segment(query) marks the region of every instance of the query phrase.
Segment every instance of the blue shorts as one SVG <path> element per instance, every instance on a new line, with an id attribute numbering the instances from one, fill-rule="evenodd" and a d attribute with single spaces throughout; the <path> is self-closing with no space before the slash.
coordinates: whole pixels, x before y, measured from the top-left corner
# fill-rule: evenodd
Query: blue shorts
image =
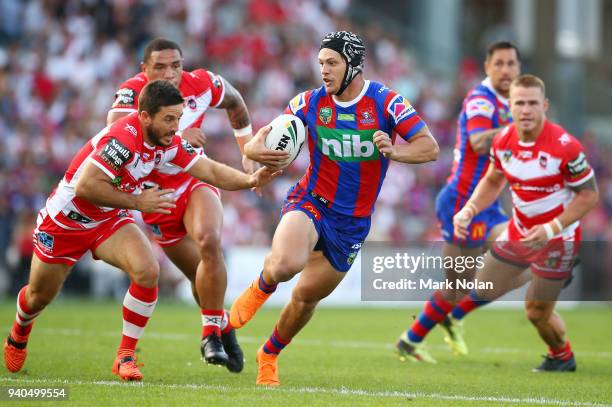
<path id="1" fill-rule="evenodd" d="M 461 241 L 454 236 L 453 229 L 453 217 L 465 204 L 468 198 L 459 195 L 454 188 L 451 188 L 447 185 L 441 190 L 436 199 L 436 206 L 435 204 L 436 215 L 439 221 L 443 237 L 446 242 L 452 243 L 464 247 L 474 248 L 484 246 L 488 238 L 493 227 L 509 220 L 501 207 L 499 200 L 496 200 L 494 204 L 480 213 L 475 217 L 470 225 L 467 238 Z"/>
<path id="2" fill-rule="evenodd" d="M 281 217 L 286 213 L 297 210 L 303 212 L 312 220 L 319 237 L 314 250 L 321 250 L 326 258 L 335 269 L 341 272 L 347 272 L 352 265 L 370 229 L 371 217 L 356 217 L 344 215 L 332 210 L 326 206 L 323 199 L 303 191 L 297 194 L 293 188 L 289 191 L 281 210 Z"/>

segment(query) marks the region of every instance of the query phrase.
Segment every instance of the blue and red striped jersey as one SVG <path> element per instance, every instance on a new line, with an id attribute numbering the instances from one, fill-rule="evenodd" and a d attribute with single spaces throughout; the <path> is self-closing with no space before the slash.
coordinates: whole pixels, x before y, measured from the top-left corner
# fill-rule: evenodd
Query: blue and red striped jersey
<path id="1" fill-rule="evenodd" d="M 458 119 L 453 167 L 447 183 L 458 192 L 458 194 L 466 198 L 470 196 L 478 183 L 487 171 L 489 163 L 488 154 L 480 155 L 473 150 L 469 140 L 469 136 L 482 131 L 504 127 L 513 121 L 512 120 L 507 100 L 496 92 L 492 86 L 489 77 L 469 92 L 463 102 L 462 109 Z"/>
<path id="2" fill-rule="evenodd" d="M 292 99 L 285 111 L 300 118 L 307 128 L 310 163 L 305 174 L 296 185 L 294 193 L 314 193 L 328 201 L 328 206 L 339 213 L 357 217 L 367 217 L 372 213 L 389 165 L 389 160 L 382 155 L 373 143 L 373 134 L 378 130 L 382 130 L 391 136 L 394 144 L 398 135 L 407 141 L 425 125 L 409 101 L 396 92 L 377 82 L 366 81 L 363 90 L 354 100 L 347 102 L 338 102 L 328 95 L 323 87 L 301 93 Z"/>

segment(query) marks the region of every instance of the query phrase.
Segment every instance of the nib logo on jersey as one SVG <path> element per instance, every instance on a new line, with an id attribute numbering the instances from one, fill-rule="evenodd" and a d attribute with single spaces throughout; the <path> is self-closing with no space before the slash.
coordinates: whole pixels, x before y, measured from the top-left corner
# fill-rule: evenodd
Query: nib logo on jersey
<path id="1" fill-rule="evenodd" d="M 360 130 L 332 129 L 321 126 L 317 128 L 318 140 L 318 145 L 323 154 L 335 161 L 353 162 L 368 161 L 379 159 L 379 151 L 375 146 L 373 142 L 373 135 L 376 130 Z"/>

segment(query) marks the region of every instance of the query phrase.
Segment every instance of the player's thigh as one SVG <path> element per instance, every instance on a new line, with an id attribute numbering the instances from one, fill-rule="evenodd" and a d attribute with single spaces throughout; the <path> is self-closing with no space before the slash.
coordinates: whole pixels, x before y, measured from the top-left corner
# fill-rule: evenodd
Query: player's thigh
<path id="1" fill-rule="evenodd" d="M 312 221 L 306 214 L 301 211 L 291 211 L 284 214 L 278 225 L 273 238 L 271 251 L 268 257 L 267 262 L 273 261 L 282 263 L 285 267 L 288 266 L 293 269 L 298 268 L 301 270 L 306 264 L 315 246 L 318 239 L 318 234 Z"/>
<path id="2" fill-rule="evenodd" d="M 65 264 L 46 263 L 42 261 L 36 255 L 32 255 L 32 260 L 29 278 L 29 283 L 30 291 L 38 302 L 39 296 L 43 303 L 48 303 L 57 295 L 70 271 L 72 266 Z"/>
<path id="3" fill-rule="evenodd" d="M 477 278 L 481 282 L 492 282 L 493 289 L 481 289 L 477 290 L 477 294 L 480 298 L 488 300 L 494 300 L 506 293 L 510 291 L 514 288 L 516 278 L 525 271 L 526 267 L 513 264 L 499 259 L 489 252 L 485 255 L 483 268 L 479 270 Z"/>
<path id="4" fill-rule="evenodd" d="M 294 288 L 291 296 L 298 301 L 307 302 L 316 302 L 326 297 L 331 294 L 344 278 L 347 273 L 336 270 L 330 263 L 324 255 L 322 251 L 313 251 L 310 256 L 304 269 L 300 275 L 298 282 Z"/>
<path id="5" fill-rule="evenodd" d="M 150 242 L 136 224 L 132 223 L 127 223 L 118 229 L 95 249 L 94 254 L 96 257 L 112 265 L 121 269 L 129 274 L 159 274 L 159 266 L 155 258 Z"/>
<path id="6" fill-rule="evenodd" d="M 216 192 L 209 187 L 201 186 L 192 191 L 188 200 L 183 220 L 186 229 L 188 233 L 197 244 L 213 244 L 220 242 L 223 224 L 223 208 L 219 197 Z"/>
<path id="7" fill-rule="evenodd" d="M 500 223 L 499 223 L 493 226 L 491 229 L 487 239 L 487 248 L 490 248 L 491 244 L 506 230 L 508 225 L 508 221 Z"/>
<path id="8" fill-rule="evenodd" d="M 186 236 L 175 244 L 162 247 L 167 256 L 190 281 L 194 281 L 198 266 L 201 260 L 201 257 L 198 246 L 190 236 Z"/>

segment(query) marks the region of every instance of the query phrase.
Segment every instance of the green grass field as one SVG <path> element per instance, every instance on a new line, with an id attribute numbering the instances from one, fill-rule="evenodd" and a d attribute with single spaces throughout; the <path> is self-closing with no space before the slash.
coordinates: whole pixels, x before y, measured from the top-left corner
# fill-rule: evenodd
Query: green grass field
<path id="1" fill-rule="evenodd" d="M 460 358 L 451 355 L 444 345 L 439 329 L 429 336 L 430 350 L 440 363 L 434 365 L 400 362 L 393 353 L 393 342 L 417 312 L 411 309 L 320 309 L 306 328 L 284 351 L 279 360 L 281 387 L 277 389 L 263 389 L 255 386 L 256 367 L 254 359 L 255 351 L 270 333 L 278 315 L 279 309 L 265 309 L 238 334 L 248 359 L 244 371 L 240 375 L 231 374 L 224 369 L 202 364 L 199 352 L 200 317 L 196 308 L 174 303 L 160 302 L 140 344 L 139 360 L 145 363 L 143 383 L 120 383 L 110 371 L 121 328 L 120 305 L 71 300 L 56 302 L 41 315 L 34 329 L 24 370 L 14 375 L 3 370 L 0 376 L 0 386 L 68 386 L 70 404 L 82 405 L 254 405 L 441 405 L 579 405 L 583 406 L 612 405 L 612 308 L 585 308 L 563 311 L 578 362 L 578 371 L 574 374 L 550 374 L 532 373 L 531 368 L 539 364 L 545 348 L 520 310 L 485 310 L 475 313 L 466 320 L 466 336 L 471 349 L 469 356 Z M 2 331 L 7 333 L 15 311 L 13 302 L 0 304 Z"/>

